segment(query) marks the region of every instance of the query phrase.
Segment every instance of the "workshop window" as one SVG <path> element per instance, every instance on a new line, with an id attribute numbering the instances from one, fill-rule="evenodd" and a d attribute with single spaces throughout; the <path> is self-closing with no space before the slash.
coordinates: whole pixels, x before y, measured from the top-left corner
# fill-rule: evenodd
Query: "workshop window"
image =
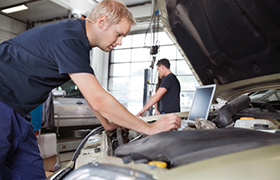
<path id="1" fill-rule="evenodd" d="M 118 99 L 122 99 L 126 101 L 128 110 L 133 114 L 137 114 L 143 107 L 144 72 L 144 69 L 151 69 L 150 67 L 152 60 L 152 55 L 150 55 L 150 49 L 144 46 L 150 46 L 148 41 L 150 38 L 148 33 L 147 37 L 144 33 L 142 34 L 137 34 L 129 35 L 123 38 L 122 45 L 111 51 L 110 58 L 108 90 Z M 159 32 L 158 37 L 159 41 L 157 45 L 159 45 L 159 49 L 156 55 L 156 60 L 163 58 L 169 59 L 171 64 L 171 70 L 177 77 L 181 85 L 181 108 L 183 111 L 189 109 L 192 102 L 195 89 L 198 84 L 189 67 L 175 46 L 165 32 Z M 156 62 L 151 72 L 150 80 L 152 84 L 157 84 L 157 75 Z M 149 85 L 149 89 L 154 95 L 155 85 Z M 145 39 L 147 43 L 144 42 Z"/>

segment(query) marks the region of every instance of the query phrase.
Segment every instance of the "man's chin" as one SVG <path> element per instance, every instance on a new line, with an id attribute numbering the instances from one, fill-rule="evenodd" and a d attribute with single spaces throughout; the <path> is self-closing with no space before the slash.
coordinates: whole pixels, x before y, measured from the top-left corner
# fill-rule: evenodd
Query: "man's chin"
<path id="1" fill-rule="evenodd" d="M 108 52 L 112 49 L 108 47 L 106 48 L 99 48 L 103 51 Z"/>

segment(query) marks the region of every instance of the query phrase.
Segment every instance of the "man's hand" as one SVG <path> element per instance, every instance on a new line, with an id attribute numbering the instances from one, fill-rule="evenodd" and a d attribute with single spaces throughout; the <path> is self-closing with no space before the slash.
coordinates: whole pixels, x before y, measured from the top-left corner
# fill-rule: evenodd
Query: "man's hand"
<path id="1" fill-rule="evenodd" d="M 167 89 L 163 87 L 161 87 L 157 90 L 156 94 L 153 95 L 146 104 L 140 112 L 136 115 L 137 117 L 141 116 L 141 118 L 146 110 L 147 110 L 159 101 L 162 96 L 167 92 Z"/>
<path id="2" fill-rule="evenodd" d="M 156 109 L 155 111 L 155 115 L 160 115 L 160 112 Z"/>
<path id="3" fill-rule="evenodd" d="M 144 112 L 140 111 L 136 116 L 139 117 L 139 116 L 143 117 L 144 113 Z"/>
<path id="4" fill-rule="evenodd" d="M 164 131 L 168 131 L 174 129 L 178 130 L 177 129 L 181 126 L 181 119 L 178 115 L 174 114 L 169 114 L 164 116 L 158 120 L 153 124 L 151 126 L 150 133 L 148 134 L 155 134 Z"/>

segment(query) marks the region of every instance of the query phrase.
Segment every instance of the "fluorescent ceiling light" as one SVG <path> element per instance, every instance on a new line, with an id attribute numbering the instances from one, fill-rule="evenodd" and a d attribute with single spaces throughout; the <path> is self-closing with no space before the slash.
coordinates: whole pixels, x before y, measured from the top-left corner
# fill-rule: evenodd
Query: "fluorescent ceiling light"
<path id="1" fill-rule="evenodd" d="M 97 3 L 99 3 L 103 0 L 93 0 Z"/>
<path id="2" fill-rule="evenodd" d="M 24 5 L 18 5 L 20 6 L 10 7 L 12 8 L 3 9 L 2 12 L 7 13 L 11 13 L 24 10 L 28 9 L 28 7 Z"/>

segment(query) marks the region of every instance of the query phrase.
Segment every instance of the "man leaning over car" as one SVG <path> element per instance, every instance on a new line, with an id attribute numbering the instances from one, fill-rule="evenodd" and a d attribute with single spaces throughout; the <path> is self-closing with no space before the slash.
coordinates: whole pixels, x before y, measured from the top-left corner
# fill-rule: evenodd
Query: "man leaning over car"
<path id="1" fill-rule="evenodd" d="M 0 124 L 0 179 L 22 179 L 27 180 L 34 179 L 46 179 L 42 160 L 33 130 L 32 125 L 24 119 L 28 117 L 29 112 L 44 102 L 51 90 L 67 81 L 71 78 L 79 88 L 88 102 L 89 106 L 94 110 L 102 125 L 107 129 L 112 129 L 121 126 L 149 135 L 163 131 L 167 131 L 179 127 L 181 120 L 179 116 L 173 114 L 162 118 L 153 124 L 148 124 L 130 113 L 112 96 L 102 88 L 95 76 L 90 64 L 89 52 L 92 47 L 98 47 L 104 51 L 108 52 L 115 47 L 122 44 L 122 38 L 127 35 L 135 21 L 131 13 L 124 4 L 116 0 L 104 0 L 95 6 L 88 16 L 86 20 L 68 20 L 34 28 L 27 31 L 11 39 L 0 44 Z M 106 119 L 110 119 L 114 124 L 109 123 Z"/>

